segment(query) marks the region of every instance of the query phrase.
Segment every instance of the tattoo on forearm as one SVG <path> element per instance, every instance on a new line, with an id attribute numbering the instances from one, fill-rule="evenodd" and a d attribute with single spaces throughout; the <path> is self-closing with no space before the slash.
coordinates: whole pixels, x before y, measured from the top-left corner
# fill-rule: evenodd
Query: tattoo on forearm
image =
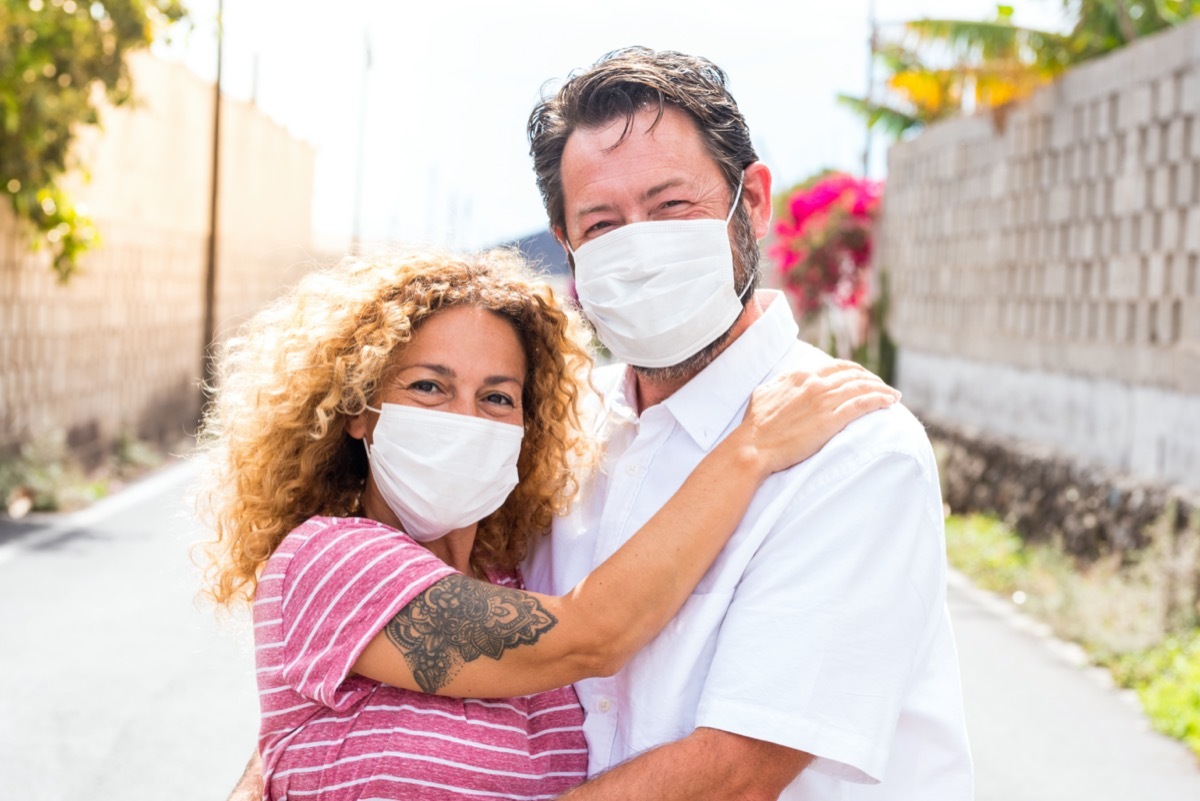
<path id="1" fill-rule="evenodd" d="M 506 650 L 536 643 L 542 634 L 554 627 L 558 622 L 535 597 L 520 591 L 473 580 L 461 575 L 453 575 L 439 581 L 402 609 L 384 628 L 388 638 L 402 654 L 412 670 L 416 681 L 424 692 L 433 693 L 447 685 L 464 664 L 483 656 L 498 660 Z"/>

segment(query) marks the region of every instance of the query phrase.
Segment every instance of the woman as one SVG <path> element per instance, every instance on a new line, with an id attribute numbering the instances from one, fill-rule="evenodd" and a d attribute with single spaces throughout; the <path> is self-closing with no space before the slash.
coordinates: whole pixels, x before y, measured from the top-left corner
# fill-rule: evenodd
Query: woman
<path id="1" fill-rule="evenodd" d="M 743 423 L 708 455 L 668 505 L 570 594 L 557 598 L 522 591 L 518 565 L 529 543 L 573 497 L 593 447 L 582 434 L 579 413 L 590 363 L 577 323 L 509 252 L 493 252 L 474 257 L 416 254 L 386 260 L 352 261 L 305 278 L 296 290 L 254 318 L 228 346 L 205 430 L 213 466 L 203 498 L 215 533 L 210 593 L 223 604 L 253 597 L 262 723 L 259 742 L 267 798 L 372 798 L 553 797 L 586 778 L 581 709 L 569 683 L 583 677 L 610 674 L 664 626 L 705 573 L 766 476 L 809 456 L 851 419 L 894 401 L 895 393 L 861 369 L 846 364 L 817 381 L 792 376 L 757 392 Z"/>

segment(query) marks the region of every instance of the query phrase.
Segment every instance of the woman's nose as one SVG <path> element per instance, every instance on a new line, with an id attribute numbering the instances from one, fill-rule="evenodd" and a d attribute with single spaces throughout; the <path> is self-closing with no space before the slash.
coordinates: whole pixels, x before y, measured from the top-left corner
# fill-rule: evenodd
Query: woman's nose
<path id="1" fill-rule="evenodd" d="M 455 397 L 450 403 L 448 409 L 449 412 L 470 416 L 480 416 L 481 412 L 478 405 L 473 397 L 461 395 Z"/>

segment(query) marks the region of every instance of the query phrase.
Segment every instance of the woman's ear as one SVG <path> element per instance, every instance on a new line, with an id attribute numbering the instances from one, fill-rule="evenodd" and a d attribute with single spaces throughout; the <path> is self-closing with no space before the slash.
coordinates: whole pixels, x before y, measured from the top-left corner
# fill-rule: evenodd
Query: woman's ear
<path id="1" fill-rule="evenodd" d="M 348 435 L 356 439 L 362 440 L 368 432 L 369 427 L 367 417 L 367 411 L 365 411 L 355 416 L 347 418 L 345 425 L 345 430 Z"/>

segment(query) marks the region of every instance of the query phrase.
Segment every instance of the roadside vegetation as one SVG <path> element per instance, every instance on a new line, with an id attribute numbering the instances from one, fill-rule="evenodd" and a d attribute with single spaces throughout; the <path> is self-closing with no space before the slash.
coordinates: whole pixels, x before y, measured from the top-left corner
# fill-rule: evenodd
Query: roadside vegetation
<path id="1" fill-rule="evenodd" d="M 1175 515 L 1172 509 L 1149 532 L 1151 545 L 1138 553 L 1114 554 L 1083 564 L 1052 543 L 1027 543 L 998 519 L 982 515 L 952 516 L 947 519 L 947 550 L 950 563 L 981 587 L 1011 599 L 1026 612 L 1048 624 L 1058 636 L 1081 644 L 1093 663 L 1109 669 L 1118 685 L 1135 690 L 1154 728 L 1187 744 L 1200 758 L 1200 612 L 1195 601 L 1200 575 L 1200 521 L 1193 521 L 1185 535 L 1173 534 L 1165 521 Z"/>
<path id="2" fill-rule="evenodd" d="M 130 435 L 120 437 L 109 452 L 96 465 L 86 465 L 70 451 L 61 429 L 44 432 L 28 441 L 11 457 L 0 457 L 0 511 L 17 520 L 32 512 L 60 512 L 77 510 L 115 491 L 128 482 L 163 464 L 170 457 L 157 446 Z"/>

